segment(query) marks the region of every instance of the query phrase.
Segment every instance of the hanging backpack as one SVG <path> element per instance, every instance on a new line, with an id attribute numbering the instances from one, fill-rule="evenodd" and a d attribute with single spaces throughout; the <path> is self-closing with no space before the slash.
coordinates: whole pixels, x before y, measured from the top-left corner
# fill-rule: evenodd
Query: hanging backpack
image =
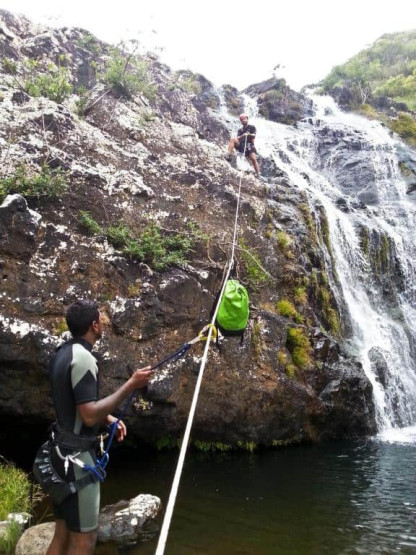
<path id="1" fill-rule="evenodd" d="M 242 342 L 245 329 L 247 325 L 249 316 L 249 298 L 246 288 L 233 278 L 227 281 L 217 314 L 216 320 L 218 328 L 224 336 L 241 336 L 241 342 Z"/>

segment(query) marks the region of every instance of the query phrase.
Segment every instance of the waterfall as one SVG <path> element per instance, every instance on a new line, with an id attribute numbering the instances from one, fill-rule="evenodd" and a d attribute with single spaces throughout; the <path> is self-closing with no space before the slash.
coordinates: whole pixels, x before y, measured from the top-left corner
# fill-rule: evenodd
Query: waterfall
<path id="1" fill-rule="evenodd" d="M 256 100 L 246 96 L 246 111 L 257 130 L 256 147 L 262 158 L 271 160 L 288 175 L 292 187 L 305 191 L 312 213 L 318 205 L 325 210 L 329 228 L 332 258 L 322 244 L 332 289 L 339 305 L 344 307 L 351 331 L 345 346 L 360 360 L 373 388 L 378 428 L 380 432 L 416 425 L 416 303 L 416 237 L 414 230 L 416 219 L 416 202 L 409 198 L 399 166 L 398 149 L 404 146 L 379 123 L 360 116 L 341 112 L 331 98 L 311 95 L 316 109 L 314 117 L 307 118 L 293 127 L 272 122 L 259 117 Z M 335 261 L 336 280 L 331 269 L 331 259 Z"/>

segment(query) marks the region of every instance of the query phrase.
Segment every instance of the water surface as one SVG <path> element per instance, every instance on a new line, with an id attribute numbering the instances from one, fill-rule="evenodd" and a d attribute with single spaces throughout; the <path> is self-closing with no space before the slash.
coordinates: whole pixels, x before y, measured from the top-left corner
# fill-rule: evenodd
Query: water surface
<path id="1" fill-rule="evenodd" d="M 189 453 L 184 468 L 165 553 L 169 555 L 206 554 L 224 555 L 239 554 L 335 554 L 416 553 L 416 479 L 415 475 L 416 441 L 400 442 L 370 440 L 363 442 L 340 442 L 316 446 L 299 446 L 255 453 Z M 125 451 L 115 450 L 109 468 L 109 477 L 104 485 L 102 505 L 145 492 L 159 496 L 166 505 L 177 460 L 178 452 L 153 452 L 134 450 L 126 457 Z M 139 545 L 128 552 L 132 554 L 153 554 L 157 544 L 155 539 Z"/>

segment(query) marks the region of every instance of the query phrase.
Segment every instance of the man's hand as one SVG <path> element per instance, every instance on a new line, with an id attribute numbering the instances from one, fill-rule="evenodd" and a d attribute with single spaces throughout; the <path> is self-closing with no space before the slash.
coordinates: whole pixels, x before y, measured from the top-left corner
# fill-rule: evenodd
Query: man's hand
<path id="1" fill-rule="evenodd" d="M 116 440 L 120 442 L 124 440 L 124 439 L 127 434 L 127 429 L 123 421 L 121 420 L 120 420 L 117 425 L 116 436 Z M 118 419 L 111 415 L 106 416 L 106 425 L 110 425 L 118 420 Z"/>
<path id="2" fill-rule="evenodd" d="M 129 380 L 133 390 L 144 388 L 148 383 L 150 379 L 151 375 L 151 366 L 146 367 L 141 369 L 136 370 L 132 375 Z"/>

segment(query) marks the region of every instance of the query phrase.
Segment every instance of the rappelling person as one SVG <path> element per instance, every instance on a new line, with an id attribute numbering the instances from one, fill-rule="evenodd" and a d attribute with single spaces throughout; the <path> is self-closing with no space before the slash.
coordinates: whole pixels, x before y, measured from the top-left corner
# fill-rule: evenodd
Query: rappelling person
<path id="1" fill-rule="evenodd" d="M 73 338 L 62 345 L 52 357 L 49 369 L 53 400 L 57 419 L 53 426 L 50 440 L 46 443 L 50 457 L 43 464 L 37 464 L 41 471 L 50 470 L 52 475 L 52 491 L 49 491 L 56 522 L 55 532 L 47 553 L 49 555 L 78 554 L 93 554 L 96 545 L 100 496 L 100 480 L 91 472 L 84 469 L 83 464 L 93 466 L 96 460 L 97 436 L 100 426 L 116 425 L 115 438 L 122 442 L 127 432 L 125 424 L 110 414 L 137 389 L 141 389 L 148 384 L 151 374 L 150 366 L 135 371 L 129 379 L 111 395 L 98 400 L 97 376 L 98 370 L 96 359 L 91 352 L 94 345 L 102 336 L 105 316 L 99 309 L 96 302 L 89 300 L 79 300 L 70 305 L 66 314 L 66 321 Z"/>
<path id="2" fill-rule="evenodd" d="M 233 151 L 235 149 L 246 156 L 253 166 L 257 177 L 261 177 L 256 155 L 257 151 L 254 145 L 254 141 L 256 136 L 256 127 L 248 124 L 248 116 L 242 113 L 239 117 L 243 127 L 238 130 L 237 137 L 231 139 L 228 146 L 228 152 L 226 156 L 227 160 L 231 160 Z"/>

